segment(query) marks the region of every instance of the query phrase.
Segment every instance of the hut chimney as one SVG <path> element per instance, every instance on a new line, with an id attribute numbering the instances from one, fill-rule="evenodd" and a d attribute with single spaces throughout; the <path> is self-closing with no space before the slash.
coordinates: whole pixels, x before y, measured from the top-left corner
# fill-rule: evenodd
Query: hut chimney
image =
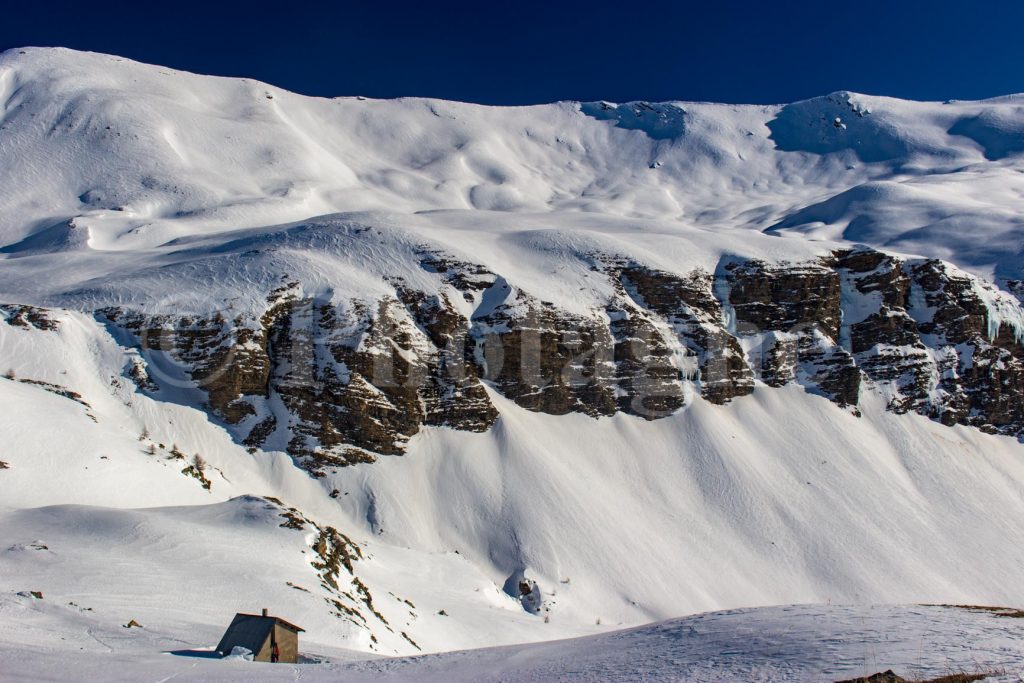
<path id="1" fill-rule="evenodd" d="M 262 615 L 263 617 L 267 617 L 268 615 L 268 610 L 267 608 L 263 608 L 262 611 Z"/>

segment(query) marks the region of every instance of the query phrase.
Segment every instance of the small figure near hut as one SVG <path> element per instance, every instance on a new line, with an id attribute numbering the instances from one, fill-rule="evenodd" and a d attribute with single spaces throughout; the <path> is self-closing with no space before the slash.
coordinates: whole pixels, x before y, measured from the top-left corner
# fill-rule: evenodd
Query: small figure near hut
<path id="1" fill-rule="evenodd" d="M 242 647 L 252 652 L 254 661 L 269 662 L 296 663 L 298 659 L 298 635 L 303 629 L 280 618 L 268 615 L 268 610 L 264 608 L 261 615 L 237 613 L 215 650 L 223 657 L 229 655 L 235 647 Z"/>

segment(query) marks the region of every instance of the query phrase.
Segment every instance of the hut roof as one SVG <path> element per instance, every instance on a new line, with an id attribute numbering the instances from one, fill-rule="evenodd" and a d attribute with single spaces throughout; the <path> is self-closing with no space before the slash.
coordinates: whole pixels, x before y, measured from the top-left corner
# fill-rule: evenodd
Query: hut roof
<path id="1" fill-rule="evenodd" d="M 237 613 L 235 618 L 242 617 L 256 619 L 268 619 L 276 622 L 296 632 L 304 632 L 306 630 L 282 618 L 271 615 L 261 615 L 241 613 Z"/>
<path id="2" fill-rule="evenodd" d="M 278 617 L 251 614 L 237 613 L 217 646 L 216 651 L 226 656 L 234 647 L 239 646 L 246 648 L 255 654 L 261 650 L 276 623 L 296 632 L 305 630 Z"/>

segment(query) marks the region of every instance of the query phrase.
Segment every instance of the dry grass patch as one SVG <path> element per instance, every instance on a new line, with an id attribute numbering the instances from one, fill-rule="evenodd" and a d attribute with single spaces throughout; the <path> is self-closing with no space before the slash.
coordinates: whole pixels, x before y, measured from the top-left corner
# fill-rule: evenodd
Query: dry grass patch
<path id="1" fill-rule="evenodd" d="M 995 616 L 1013 618 L 1024 618 L 1024 610 L 1018 608 L 998 606 L 970 605 L 946 604 L 938 604 L 934 605 L 924 605 L 931 606 L 980 612 L 986 612 Z"/>
<path id="2" fill-rule="evenodd" d="M 907 679 L 895 674 L 891 669 L 864 677 L 860 677 L 839 681 L 835 683 L 970 683 L 982 680 L 990 676 L 995 676 L 999 672 L 968 673 L 964 672 L 954 673 L 928 679 Z"/>

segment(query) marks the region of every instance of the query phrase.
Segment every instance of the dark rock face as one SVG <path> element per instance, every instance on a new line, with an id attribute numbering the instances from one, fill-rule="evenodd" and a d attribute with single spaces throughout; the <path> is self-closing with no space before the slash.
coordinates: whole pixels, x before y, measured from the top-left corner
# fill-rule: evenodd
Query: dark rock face
<path id="1" fill-rule="evenodd" d="M 935 364 L 920 336 L 916 321 L 907 312 L 912 283 L 899 260 L 879 252 L 863 250 L 855 250 L 838 254 L 838 266 L 843 278 L 844 297 L 849 304 L 844 327 L 850 349 L 858 366 L 866 376 L 884 388 L 889 398 L 888 407 L 895 412 L 905 412 L 919 406 L 930 392 Z"/>
<path id="2" fill-rule="evenodd" d="M 1019 301 L 1024 302 L 1024 280 L 1007 280 L 1005 283 L 1006 290 L 1013 294 Z"/>
<path id="3" fill-rule="evenodd" d="M 816 328 L 833 340 L 837 340 L 841 317 L 840 281 L 831 261 L 826 261 L 820 265 L 812 264 L 793 266 L 772 266 L 760 261 L 749 261 L 744 263 L 727 266 L 730 284 L 729 301 L 735 311 L 737 323 L 745 323 L 755 330 L 793 331 Z"/>
<path id="4" fill-rule="evenodd" d="M 1024 430 L 1024 346 L 1021 342 L 1020 329 L 999 319 L 998 308 L 985 300 L 995 293 L 965 274 L 953 272 L 939 261 L 930 260 L 907 267 L 918 295 L 912 298 L 909 314 L 916 320 L 923 339 L 932 349 L 937 361 L 936 398 L 922 402 L 920 411 L 947 424 L 959 423 L 980 427 L 983 431 L 1021 436 Z"/>
<path id="5" fill-rule="evenodd" d="M 753 375 L 745 360 L 742 349 L 737 339 L 726 331 L 721 305 L 713 293 L 714 282 L 711 275 L 703 271 L 695 271 L 685 278 L 632 264 L 618 271 L 618 278 L 624 291 L 639 305 L 648 309 L 663 320 L 674 332 L 679 344 L 696 358 L 698 372 L 691 378 L 697 382 L 702 396 L 713 403 L 724 404 L 735 397 L 749 394 L 753 389 Z"/>
<path id="6" fill-rule="evenodd" d="M 401 287 L 397 290 L 398 296 L 419 328 L 425 332 L 434 346 L 427 364 L 426 378 L 418 391 L 424 402 L 423 416 L 425 424 L 448 427 L 465 431 L 485 431 L 496 419 L 497 415 L 478 376 L 478 368 L 472 363 L 473 341 L 469 335 L 470 327 L 469 321 L 458 313 L 444 296 L 428 296 L 420 292 Z"/>
<path id="7" fill-rule="evenodd" d="M 428 292 L 398 278 L 390 282 L 393 293 L 374 301 L 337 301 L 328 293 L 309 296 L 298 282 L 285 281 L 268 295 L 265 309 L 256 316 L 155 317 L 118 309 L 104 312 L 114 324 L 132 333 L 144 355 L 128 372 L 140 375 L 139 388 L 156 392 L 172 379 L 153 377 L 161 359 L 172 358 L 184 379 L 205 392 L 207 408 L 251 448 L 285 449 L 312 473 L 405 452 L 408 440 L 426 425 L 485 432 L 498 417 L 485 384 L 527 409 L 556 415 L 577 412 L 597 418 L 623 412 L 648 419 L 662 418 L 684 407 L 690 394 L 721 405 L 752 392 L 758 380 L 771 388 L 794 383 L 856 412 L 861 391 L 881 392 L 893 412 L 915 411 L 948 424 L 964 424 L 1003 434 L 1024 435 L 1024 350 L 1012 321 L 1022 320 L 1018 304 L 1010 297 L 938 261 L 905 261 L 870 249 L 843 250 L 812 263 L 789 264 L 737 261 L 724 266 L 719 277 L 697 269 L 686 276 L 657 270 L 618 256 L 590 254 L 591 268 L 612 286 L 606 304 L 591 314 L 571 313 L 517 289 L 486 268 L 424 249 L 419 265 L 439 285 Z M 4 307 L 8 322 L 19 326 L 29 313 Z"/>
<path id="8" fill-rule="evenodd" d="M 267 330 L 272 367 L 271 389 L 282 402 L 289 417 L 289 452 L 305 457 L 312 468 L 372 461 L 375 454 L 401 454 L 408 439 L 424 425 L 440 425 L 468 431 L 484 431 L 498 417 L 472 365 L 465 362 L 469 324 L 443 297 L 430 298 L 400 287 L 394 299 L 381 300 L 374 311 L 356 302 L 344 309 L 307 298 L 297 298 L 269 323 Z"/>
<path id="9" fill-rule="evenodd" d="M 672 362 L 673 350 L 661 334 L 654 322 L 639 311 L 623 305 L 608 306 L 609 327 L 614 343 L 613 352 L 614 374 L 619 391 L 616 400 L 616 408 L 621 411 L 651 419 L 668 415 L 685 405 L 680 370 Z"/>
<path id="10" fill-rule="evenodd" d="M 818 264 L 803 264 L 795 266 L 772 266 L 755 260 L 726 266 L 730 302 L 735 316 L 737 333 L 755 341 L 754 364 L 767 384 L 778 387 L 795 381 L 843 406 L 855 406 L 858 402 L 861 374 L 848 350 L 839 344 L 842 315 L 841 281 L 833 259 L 827 259 Z"/>
<path id="11" fill-rule="evenodd" d="M 219 313 L 208 318 L 194 317 L 150 317 L 137 312 L 109 309 L 102 312 L 105 319 L 133 333 L 142 349 L 159 355 L 181 369 L 207 392 L 209 407 L 227 422 L 235 425 L 254 413 L 253 407 L 240 399 L 240 395 L 266 393 L 270 366 L 267 358 L 265 337 L 239 319 L 230 322 Z M 151 374 L 144 376 L 140 368 L 133 371 L 142 383 L 154 381 Z"/>
<path id="12" fill-rule="evenodd" d="M 54 318 L 44 309 L 26 305 L 14 304 L 0 304 L 0 315 L 7 324 L 26 329 L 34 329 L 44 331 L 53 331 L 59 329 L 59 321 Z"/>
<path id="13" fill-rule="evenodd" d="M 613 390 L 614 368 L 614 342 L 608 327 L 597 317 L 590 319 L 561 312 L 528 296 L 520 296 L 515 301 L 499 306 L 490 314 L 473 320 L 480 355 L 484 361 L 484 377 L 500 391 L 528 410 L 558 415 L 578 411 L 594 417 L 615 414 L 618 404 Z"/>
<path id="14" fill-rule="evenodd" d="M 257 320 L 235 319 L 233 327 L 216 315 L 207 320 L 144 319 L 121 311 L 107 312 L 110 319 L 134 333 L 143 349 L 171 354 L 208 396 L 207 409 L 245 435 L 242 442 L 253 448 L 261 447 L 284 426 L 287 450 L 315 473 L 322 467 L 374 461 L 376 454 L 402 454 L 405 442 L 425 424 L 446 426 L 469 431 L 487 430 L 497 416 L 472 365 L 465 362 L 469 324 L 444 299 L 420 297 L 407 290 L 397 290 L 404 301 L 385 299 L 372 311 L 356 302 L 343 309 L 302 295 L 292 282 L 270 294 L 267 311 Z"/>
<path id="15" fill-rule="evenodd" d="M 1022 381 L 1024 350 L 1015 327 L 1000 320 L 996 311 L 1017 308 L 1011 298 L 988 289 L 976 279 L 935 260 L 906 262 L 875 251 L 857 250 L 837 255 L 850 310 L 844 328 L 848 331 L 850 348 L 858 365 L 889 399 L 889 408 L 896 412 L 915 411 L 947 424 L 968 424 L 987 431 L 1020 436 L 1024 430 L 1024 385 Z"/>

